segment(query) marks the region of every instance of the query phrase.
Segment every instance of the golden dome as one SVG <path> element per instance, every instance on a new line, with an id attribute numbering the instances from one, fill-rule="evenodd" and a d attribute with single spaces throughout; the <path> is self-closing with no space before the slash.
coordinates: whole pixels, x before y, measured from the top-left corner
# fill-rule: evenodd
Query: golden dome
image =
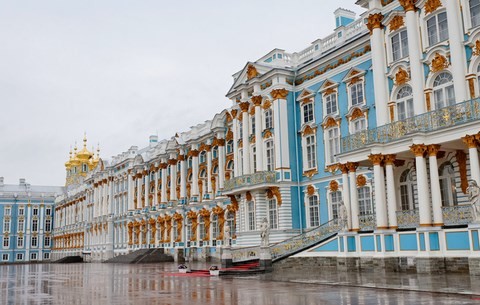
<path id="1" fill-rule="evenodd" d="M 77 158 L 82 162 L 86 162 L 90 160 L 90 159 L 94 157 L 94 153 L 89 151 L 87 148 L 87 139 L 85 134 L 83 141 L 84 142 L 82 150 L 81 150 L 76 154 L 76 158 Z"/>

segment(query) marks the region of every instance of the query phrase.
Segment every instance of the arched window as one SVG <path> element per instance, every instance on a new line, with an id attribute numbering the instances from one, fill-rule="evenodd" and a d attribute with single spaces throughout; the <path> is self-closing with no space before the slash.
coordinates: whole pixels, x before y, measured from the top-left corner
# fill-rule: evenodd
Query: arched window
<path id="1" fill-rule="evenodd" d="M 427 21 L 427 33 L 429 46 L 435 45 L 437 43 L 448 39 L 448 27 L 447 16 L 446 12 L 442 12 L 431 17 Z"/>
<path id="2" fill-rule="evenodd" d="M 205 231 L 205 222 L 203 217 L 201 216 L 199 216 L 198 227 L 199 241 L 203 241 L 206 236 Z"/>
<path id="3" fill-rule="evenodd" d="M 265 114 L 265 129 L 269 129 L 273 128 L 273 118 L 272 111 L 270 108 L 266 110 L 264 116 Z"/>
<path id="4" fill-rule="evenodd" d="M 255 205 L 254 201 L 249 201 L 246 203 L 247 211 L 246 215 L 247 217 L 246 221 L 247 223 L 247 229 L 248 231 L 252 231 L 256 230 L 255 217 Z"/>
<path id="5" fill-rule="evenodd" d="M 266 167 L 265 167 L 267 171 L 273 171 L 274 169 L 274 151 L 273 140 L 270 140 L 265 143 L 266 160 L 265 158 L 266 163 Z"/>
<path id="6" fill-rule="evenodd" d="M 251 147 L 251 156 L 252 154 L 251 163 L 251 167 L 253 170 L 253 172 L 256 172 L 257 170 L 257 160 L 256 147 L 257 146 L 253 145 Z"/>
<path id="7" fill-rule="evenodd" d="M 433 91 L 436 109 L 438 109 L 452 105 L 455 105 L 455 96 L 452 75 L 448 72 L 442 72 L 435 78 L 433 86 Z"/>
<path id="8" fill-rule="evenodd" d="M 199 160 L 201 164 L 202 163 L 206 162 L 206 152 L 204 151 L 203 150 L 200 154 Z"/>
<path id="9" fill-rule="evenodd" d="M 273 199 L 268 199 L 268 216 L 270 227 L 270 229 L 278 229 L 278 209 L 277 202 L 275 198 L 271 198 Z"/>
<path id="10" fill-rule="evenodd" d="M 213 146 L 212 153 L 212 158 L 214 159 L 218 157 L 218 148 L 216 145 L 214 148 Z"/>
<path id="11" fill-rule="evenodd" d="M 402 30 L 391 37 L 392 49 L 392 56 L 394 61 L 396 61 L 409 55 L 408 46 L 407 30 Z"/>
<path id="12" fill-rule="evenodd" d="M 410 86 L 406 85 L 401 88 L 398 92 L 396 97 L 397 101 L 396 103 L 397 107 L 397 116 L 398 120 L 403 120 L 407 118 L 412 117 L 414 114 L 413 97 L 412 93 L 412 89 Z"/>
<path id="13" fill-rule="evenodd" d="M 469 3 L 470 15 L 472 27 L 476 27 L 476 26 L 480 25 L 480 0 L 470 0 Z"/>
<path id="14" fill-rule="evenodd" d="M 364 117 L 359 117 L 351 122 L 351 133 L 353 134 L 366 130 L 366 118 Z"/>
<path id="15" fill-rule="evenodd" d="M 337 219 L 339 216 L 339 207 L 342 200 L 342 195 L 341 191 L 335 191 L 330 193 L 330 200 L 332 215 L 331 214 L 331 219 Z"/>
<path id="16" fill-rule="evenodd" d="M 407 169 L 401 174 L 400 179 L 400 191 L 401 207 L 403 211 L 410 210 L 414 210 L 417 205 L 415 201 L 414 192 L 415 194 L 415 188 L 416 184 L 414 174 L 415 174 L 413 170 Z"/>
<path id="17" fill-rule="evenodd" d="M 366 186 L 364 186 L 357 189 L 358 191 L 359 215 L 369 215 L 374 213 L 373 208 L 370 191 L 370 187 Z"/>
<path id="18" fill-rule="evenodd" d="M 309 226 L 311 227 L 315 227 L 320 225 L 320 217 L 319 213 L 320 213 L 318 196 L 317 195 L 313 195 L 308 197 L 309 218 Z"/>
<path id="19" fill-rule="evenodd" d="M 191 218 L 187 218 L 186 221 L 186 240 L 187 242 L 191 240 L 192 236 L 192 220 Z"/>
<path id="20" fill-rule="evenodd" d="M 442 206 L 457 206 L 457 196 L 455 180 L 455 174 L 453 165 L 449 162 L 444 162 L 439 168 L 439 174 L 440 188 L 442 199 Z"/>

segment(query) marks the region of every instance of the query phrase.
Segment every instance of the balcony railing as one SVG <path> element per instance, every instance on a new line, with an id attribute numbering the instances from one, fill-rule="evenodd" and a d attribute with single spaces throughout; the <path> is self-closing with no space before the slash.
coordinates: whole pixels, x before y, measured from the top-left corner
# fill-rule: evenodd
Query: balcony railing
<path id="1" fill-rule="evenodd" d="M 445 226 L 464 225 L 473 222 L 472 206 L 469 204 L 465 205 L 461 205 L 445 207 L 442 207 L 443 221 Z M 415 228 L 419 226 L 419 217 L 418 210 L 406 210 L 402 211 L 396 211 L 397 219 L 397 224 L 399 228 Z M 433 220 L 433 214 L 432 217 Z"/>
<path id="2" fill-rule="evenodd" d="M 230 191 L 237 188 L 248 187 L 268 183 L 274 183 L 277 181 L 276 177 L 276 173 L 272 171 L 265 171 L 263 172 L 258 172 L 253 174 L 236 177 L 229 180 L 225 181 L 224 187 L 224 191 Z"/>
<path id="3" fill-rule="evenodd" d="M 360 231 L 368 231 L 375 230 L 376 226 L 376 214 L 368 214 L 366 215 L 360 215 L 359 217 L 359 221 Z"/>
<path id="4" fill-rule="evenodd" d="M 474 121 L 480 119 L 480 99 L 474 99 L 436 110 L 405 119 L 397 121 L 375 128 L 363 131 L 341 138 L 341 148 L 342 154 L 363 148 L 368 145 L 376 143 L 383 144 L 398 140 L 415 133 L 420 132 L 430 132 Z"/>

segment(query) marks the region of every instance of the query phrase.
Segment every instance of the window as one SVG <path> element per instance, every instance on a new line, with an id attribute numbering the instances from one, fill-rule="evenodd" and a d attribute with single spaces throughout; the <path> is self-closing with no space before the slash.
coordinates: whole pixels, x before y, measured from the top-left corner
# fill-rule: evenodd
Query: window
<path id="1" fill-rule="evenodd" d="M 313 107 L 313 103 L 309 102 L 311 103 L 304 104 L 302 108 L 303 110 L 303 122 L 304 124 L 315 121 L 314 120 Z"/>
<path id="2" fill-rule="evenodd" d="M 33 216 L 38 216 L 38 207 L 34 207 L 32 213 Z"/>
<path id="3" fill-rule="evenodd" d="M 414 171 L 410 170 L 405 170 L 400 177 L 400 194 L 401 204 L 402 210 L 414 210 L 416 207 L 415 199 L 414 195 L 415 191 L 415 184 L 416 186 L 414 175 Z"/>
<path id="4" fill-rule="evenodd" d="M 9 247 L 9 243 L 10 239 L 8 236 L 4 236 L 3 241 L 3 246 L 4 248 L 8 248 Z"/>
<path id="5" fill-rule="evenodd" d="M 43 258 L 47 260 L 50 259 L 50 254 L 51 253 L 47 252 L 43 254 Z"/>
<path id="6" fill-rule="evenodd" d="M 4 221 L 3 231 L 6 232 L 10 232 L 10 220 L 9 218 L 5 218 Z"/>
<path id="7" fill-rule="evenodd" d="M 429 47 L 438 43 L 447 39 L 448 39 L 448 25 L 446 12 L 443 12 L 433 16 L 427 20 L 427 32 Z"/>
<path id="8" fill-rule="evenodd" d="M 31 239 L 31 246 L 33 247 L 37 247 L 38 245 L 38 240 L 37 236 L 33 236 Z"/>
<path id="9" fill-rule="evenodd" d="M 204 219 L 201 215 L 199 218 L 198 228 L 199 234 L 199 239 L 200 241 L 204 240 L 205 236 L 205 224 Z"/>
<path id="10" fill-rule="evenodd" d="M 192 238 L 192 220 L 191 218 L 187 218 L 186 225 L 186 241 L 190 241 Z"/>
<path id="11" fill-rule="evenodd" d="M 407 86 L 403 86 L 398 92 L 397 95 L 397 103 L 396 101 L 397 108 L 397 116 L 398 120 L 403 120 L 410 117 L 414 116 L 414 109 L 413 102 L 412 89 L 410 86 L 406 85 Z"/>
<path id="12" fill-rule="evenodd" d="M 457 194 L 455 180 L 455 175 L 453 166 L 450 162 L 446 162 L 439 167 L 439 173 L 440 187 L 442 202 L 442 206 L 457 206 Z"/>
<path id="13" fill-rule="evenodd" d="M 329 164 L 332 164 L 336 162 L 336 156 L 340 151 L 340 141 L 339 128 L 337 127 L 334 127 L 330 128 L 326 131 L 327 135 L 327 155 L 326 159 Z"/>
<path id="14" fill-rule="evenodd" d="M 173 221 L 172 232 L 173 230 L 173 241 L 177 241 L 178 235 L 178 223 L 177 221 Z"/>
<path id="15" fill-rule="evenodd" d="M 311 169 L 316 168 L 316 149 L 315 136 L 313 135 L 309 135 L 305 137 L 306 151 L 306 169 Z"/>
<path id="16" fill-rule="evenodd" d="M 231 139 L 229 142 L 228 140 L 226 147 L 227 145 L 226 149 L 227 147 L 226 151 L 227 149 L 227 154 L 229 154 L 233 152 L 233 142 Z M 190 166 L 191 168 L 191 165 Z"/>
<path id="17" fill-rule="evenodd" d="M 238 122 L 238 138 L 241 139 L 243 138 L 243 123 L 240 119 Z"/>
<path id="18" fill-rule="evenodd" d="M 325 95 L 326 114 L 327 115 L 329 115 L 337 113 L 337 97 L 336 93 L 333 93 L 326 96 Z"/>
<path id="19" fill-rule="evenodd" d="M 358 199 L 360 215 L 368 215 L 373 214 L 373 210 L 372 201 L 370 195 L 370 187 L 365 186 L 363 187 L 358 188 Z"/>
<path id="20" fill-rule="evenodd" d="M 278 229 L 278 214 L 277 203 L 275 198 L 273 198 L 268 200 L 268 213 L 270 229 Z"/>
<path id="21" fill-rule="evenodd" d="M 51 231 L 51 220 L 49 219 L 48 218 L 45 222 L 45 231 L 47 232 Z"/>
<path id="22" fill-rule="evenodd" d="M 23 253 L 17 253 L 16 258 L 17 261 L 23 261 Z"/>
<path id="23" fill-rule="evenodd" d="M 273 116 L 272 111 L 271 109 L 267 109 L 265 112 L 265 129 L 272 129 L 273 127 Z"/>
<path id="24" fill-rule="evenodd" d="M 230 235 L 233 239 L 235 237 L 236 231 L 235 218 L 235 214 L 230 212 L 228 212 L 228 214 L 226 218 L 227 223 L 230 228 Z"/>
<path id="25" fill-rule="evenodd" d="M 255 118 L 254 115 L 251 119 L 251 134 L 255 134 L 256 127 L 255 122 Z"/>
<path id="26" fill-rule="evenodd" d="M 317 194 L 312 196 L 308 197 L 309 211 L 309 223 L 310 227 L 314 227 L 319 226 L 320 223 L 319 218 L 319 203 Z"/>
<path id="27" fill-rule="evenodd" d="M 351 122 L 352 134 L 353 134 L 366 130 L 366 119 L 363 117 L 361 117 Z"/>
<path id="28" fill-rule="evenodd" d="M 396 61 L 409 55 L 408 46 L 407 30 L 404 30 L 392 36 L 391 40 L 392 46 L 392 50 L 393 60 Z"/>
<path id="29" fill-rule="evenodd" d="M 30 259 L 33 260 L 37 260 L 37 253 L 31 253 L 31 255 Z"/>
<path id="30" fill-rule="evenodd" d="M 83 172 L 87 172 L 88 168 L 87 169 L 87 164 L 82 164 L 82 170 Z"/>
<path id="31" fill-rule="evenodd" d="M 51 243 L 51 238 L 48 236 L 44 238 L 44 247 L 50 247 Z"/>
<path id="32" fill-rule="evenodd" d="M 341 203 L 342 199 L 342 194 L 340 191 L 330 192 L 330 200 L 332 215 L 331 219 L 335 219 L 339 218 L 339 207 Z"/>
<path id="33" fill-rule="evenodd" d="M 206 162 L 206 152 L 204 151 L 203 150 L 200 154 L 199 161 L 200 159 L 200 163 L 202 163 Z"/>
<path id="34" fill-rule="evenodd" d="M 243 175 L 243 149 L 239 149 L 238 154 L 238 159 L 237 157 L 238 165 L 238 174 L 239 176 Z"/>
<path id="35" fill-rule="evenodd" d="M 451 74 L 447 72 L 442 72 L 435 78 L 433 86 L 434 86 L 433 91 L 436 110 L 451 105 L 455 105 L 455 96 L 453 84 L 453 79 Z"/>
<path id="36" fill-rule="evenodd" d="M 476 27 L 476 26 L 480 25 L 480 0 L 471 0 L 469 1 L 470 15 L 472 26 L 472 27 Z"/>
<path id="37" fill-rule="evenodd" d="M 24 244 L 24 238 L 23 236 L 19 236 L 18 238 L 17 236 L 17 247 L 19 248 L 23 248 Z"/>
<path id="38" fill-rule="evenodd" d="M 256 147 L 254 144 L 252 147 L 252 161 L 253 165 L 252 163 L 253 172 L 256 172 L 257 170 L 257 160 Z"/>
<path id="39" fill-rule="evenodd" d="M 38 230 L 38 221 L 37 219 L 33 219 L 32 222 L 32 232 L 37 232 Z"/>
<path id="40" fill-rule="evenodd" d="M 265 143 L 266 153 L 266 170 L 269 171 L 273 171 L 274 169 L 274 151 L 273 142 L 274 141 L 270 140 Z"/>
<path id="41" fill-rule="evenodd" d="M 219 234 L 219 230 L 218 215 L 214 214 L 212 217 L 211 228 L 212 226 L 212 240 L 216 240 Z"/>
<path id="42" fill-rule="evenodd" d="M 363 84 L 362 82 L 358 82 L 350 86 L 350 90 L 351 106 L 353 106 L 360 105 L 364 103 L 363 88 Z"/>
<path id="43" fill-rule="evenodd" d="M 11 216 L 11 208 L 9 207 L 5 207 L 4 210 L 4 215 L 7 216 Z"/>
<path id="44" fill-rule="evenodd" d="M 8 261 L 9 259 L 9 254 L 2 254 L 2 261 Z"/>
<path id="45" fill-rule="evenodd" d="M 255 220 L 255 205 L 253 201 L 248 201 L 247 204 L 247 228 L 249 231 L 253 231 L 256 229 Z"/>
<path id="46" fill-rule="evenodd" d="M 25 212 L 25 211 L 24 207 L 20 207 L 18 210 L 18 215 L 20 216 L 24 216 Z"/>

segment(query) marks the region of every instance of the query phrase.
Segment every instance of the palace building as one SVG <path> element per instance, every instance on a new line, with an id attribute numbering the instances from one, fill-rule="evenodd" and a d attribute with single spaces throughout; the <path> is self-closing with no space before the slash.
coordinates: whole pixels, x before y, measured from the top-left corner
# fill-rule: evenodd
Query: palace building
<path id="1" fill-rule="evenodd" d="M 62 187 L 44 186 L 36 186 L 28 183 L 22 178 L 17 185 L 9 184 L 4 184 L 4 178 L 0 176 L 0 220 L 2 227 L 0 234 L 0 238 L 2 242 L 0 249 L 0 263 L 19 263 L 49 261 L 53 242 L 54 201 L 56 196 L 62 193 Z"/>
<path id="2" fill-rule="evenodd" d="M 359 268 L 364 264 L 399 270 L 415 268 L 419 272 L 468 269 L 480 273 L 479 235 L 467 189 L 470 179 L 480 183 L 480 169 L 477 149 L 480 139 L 479 109 L 480 49 L 480 0 L 420 0 L 360 0 L 356 3 L 366 10 L 358 19 L 352 11 L 340 8 L 335 11 L 335 29 L 330 35 L 316 40 L 303 50 L 291 53 L 276 48 L 256 61 L 249 62 L 233 76 L 233 83 L 226 95 L 231 105 L 207 121 L 163 140 L 151 135 L 149 145 L 141 149 L 135 146 L 106 162 L 86 149 L 72 153 L 67 165 L 67 193 L 56 199 L 54 258 L 83 254 L 88 260 L 102 261 L 142 248 L 161 248 L 170 253 L 196 259 L 220 258 L 225 226 L 230 226 L 234 259 L 255 258 L 258 253 L 250 248 L 260 244 L 259 225 L 265 217 L 269 221 L 273 258 L 293 254 L 291 260 L 310 258 L 333 261 L 341 268 Z"/>

